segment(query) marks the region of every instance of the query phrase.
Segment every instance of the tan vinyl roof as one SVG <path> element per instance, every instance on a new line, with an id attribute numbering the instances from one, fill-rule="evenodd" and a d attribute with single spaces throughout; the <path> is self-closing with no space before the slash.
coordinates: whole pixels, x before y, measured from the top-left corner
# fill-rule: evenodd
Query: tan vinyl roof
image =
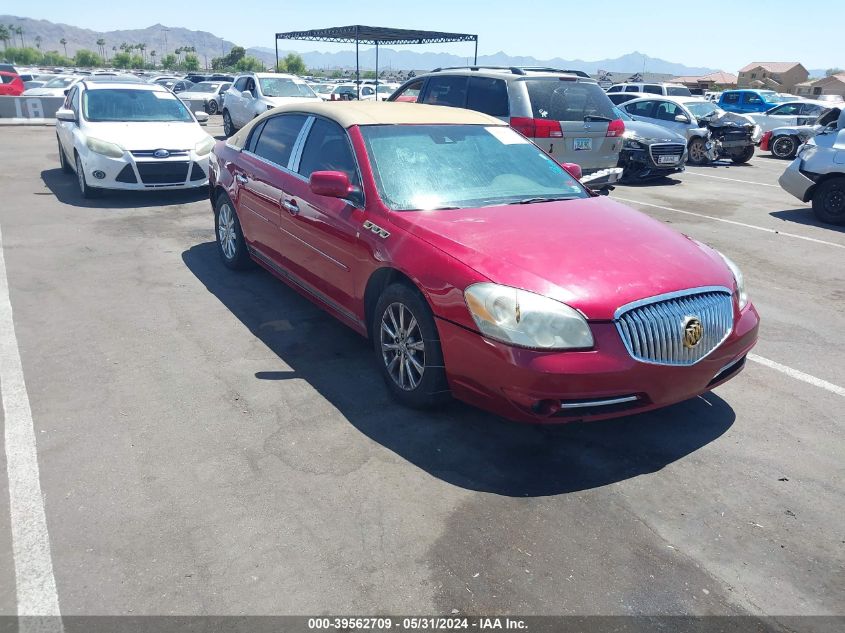
<path id="1" fill-rule="evenodd" d="M 502 121 L 482 113 L 461 108 L 397 102 L 357 101 L 327 101 L 325 102 L 308 102 L 301 104 L 286 104 L 269 111 L 256 118 L 230 138 L 226 143 L 237 148 L 242 148 L 253 126 L 269 116 L 285 112 L 319 115 L 333 120 L 346 129 L 356 125 L 439 124 L 508 125 Z"/>

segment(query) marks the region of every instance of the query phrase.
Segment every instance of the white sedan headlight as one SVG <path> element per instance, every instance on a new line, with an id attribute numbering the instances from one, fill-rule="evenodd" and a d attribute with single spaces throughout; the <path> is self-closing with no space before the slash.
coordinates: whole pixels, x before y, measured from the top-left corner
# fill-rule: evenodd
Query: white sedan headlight
<path id="1" fill-rule="evenodd" d="M 748 302 L 748 295 L 745 286 L 743 274 L 737 265 L 731 260 L 719 251 L 716 251 L 722 258 L 731 271 L 735 279 L 737 287 L 737 295 L 739 307 L 740 310 L 744 309 Z"/>
<path id="2" fill-rule="evenodd" d="M 544 296 L 518 289 L 491 283 L 478 283 L 468 287 L 464 293 L 467 306 L 478 328 L 484 336 L 506 343 L 522 347 L 545 349 L 581 349 L 593 347 L 594 342 L 590 329 L 584 317 L 576 310 L 560 302 Z"/>
<path id="3" fill-rule="evenodd" d="M 90 151 L 109 157 L 116 158 L 123 157 L 125 150 L 119 145 L 91 137 L 86 138 L 86 145 Z"/>
<path id="4" fill-rule="evenodd" d="M 207 135 L 203 140 L 197 143 L 194 149 L 196 154 L 200 156 L 206 155 L 210 153 L 214 147 L 215 143 L 214 139 L 210 136 Z"/>

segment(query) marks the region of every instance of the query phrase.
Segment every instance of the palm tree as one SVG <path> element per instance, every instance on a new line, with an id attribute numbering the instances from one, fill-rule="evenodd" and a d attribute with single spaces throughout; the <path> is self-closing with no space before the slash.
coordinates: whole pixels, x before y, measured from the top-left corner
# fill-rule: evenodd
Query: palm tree
<path id="1" fill-rule="evenodd" d="M 151 62 L 152 66 L 155 67 L 155 59 L 157 54 L 155 50 L 151 50 L 150 52 Z"/>
<path id="2" fill-rule="evenodd" d="M 117 52 L 117 46 L 112 46 L 112 57 L 113 59 Z"/>
<path id="3" fill-rule="evenodd" d="M 42 41 L 43 41 L 41 36 L 39 35 L 38 34 L 35 38 L 35 41 L 37 49 L 40 50 Z"/>
<path id="4" fill-rule="evenodd" d="M 99 51 L 101 56 L 105 59 L 106 55 L 105 48 L 105 39 L 101 38 L 99 38 L 96 42 Z"/>
<path id="5" fill-rule="evenodd" d="M 62 45 L 64 49 L 64 54 L 66 58 L 67 56 L 67 39 L 63 37 L 60 40 L 60 44 Z"/>
<path id="6" fill-rule="evenodd" d="M 14 26 L 14 31 L 20 38 L 21 43 L 21 47 L 24 48 L 25 46 L 23 35 L 23 30 L 21 26 L 16 26 L 15 28 Z"/>
<path id="7" fill-rule="evenodd" d="M 138 45 L 138 49 L 141 51 L 142 55 L 142 59 L 144 63 L 145 66 L 146 64 L 146 45 L 145 43 L 141 43 L 139 44 Z"/>
<path id="8" fill-rule="evenodd" d="M 10 34 L 8 29 L 6 25 L 0 24 L 0 41 L 2 41 L 4 46 L 4 51 L 8 46 L 8 42 L 10 38 Z"/>

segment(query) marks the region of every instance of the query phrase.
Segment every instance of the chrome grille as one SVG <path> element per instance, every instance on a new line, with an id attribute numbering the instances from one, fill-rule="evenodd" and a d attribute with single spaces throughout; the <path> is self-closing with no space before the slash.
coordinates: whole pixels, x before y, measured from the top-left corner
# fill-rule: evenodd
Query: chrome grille
<path id="1" fill-rule="evenodd" d="M 159 150 L 152 149 L 154 150 L 134 150 L 130 152 L 134 157 L 139 158 L 155 158 L 154 153 Z M 169 157 L 187 156 L 189 152 L 186 150 L 180 150 L 175 149 L 171 150 L 165 150 L 169 153 Z"/>
<path id="2" fill-rule="evenodd" d="M 649 151 L 654 162 L 657 163 L 657 157 L 665 155 L 676 156 L 679 161 L 686 148 L 685 145 L 677 143 L 666 143 L 664 144 L 653 144 L 649 147 Z"/>
<path id="3" fill-rule="evenodd" d="M 662 295 L 635 302 L 619 308 L 615 315 L 616 325 L 627 350 L 633 358 L 643 362 L 666 365 L 693 365 L 704 358 L 724 341 L 733 329 L 733 305 L 731 292 L 725 287 L 707 287 Z M 692 348 L 684 347 L 684 322 L 687 317 L 695 317 L 702 323 L 703 333 L 700 342 Z"/>

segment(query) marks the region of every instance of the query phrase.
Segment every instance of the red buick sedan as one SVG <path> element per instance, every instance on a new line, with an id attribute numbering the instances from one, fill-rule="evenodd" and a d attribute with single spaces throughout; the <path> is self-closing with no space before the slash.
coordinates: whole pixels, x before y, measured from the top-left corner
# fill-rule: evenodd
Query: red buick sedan
<path id="1" fill-rule="evenodd" d="M 373 342 L 376 361 L 389 389 L 403 403 L 421 408 L 455 397 L 513 420 L 559 422 L 617 416 L 670 405 L 707 391 L 738 374 L 757 338 L 759 316 L 747 297 L 741 271 L 724 255 L 635 210 L 586 190 L 567 170 L 500 120 L 465 109 L 379 102 L 330 102 L 283 106 L 261 115 L 230 139 L 216 144 L 209 171 L 219 254 L 228 268 L 237 269 L 256 262 Z"/>

